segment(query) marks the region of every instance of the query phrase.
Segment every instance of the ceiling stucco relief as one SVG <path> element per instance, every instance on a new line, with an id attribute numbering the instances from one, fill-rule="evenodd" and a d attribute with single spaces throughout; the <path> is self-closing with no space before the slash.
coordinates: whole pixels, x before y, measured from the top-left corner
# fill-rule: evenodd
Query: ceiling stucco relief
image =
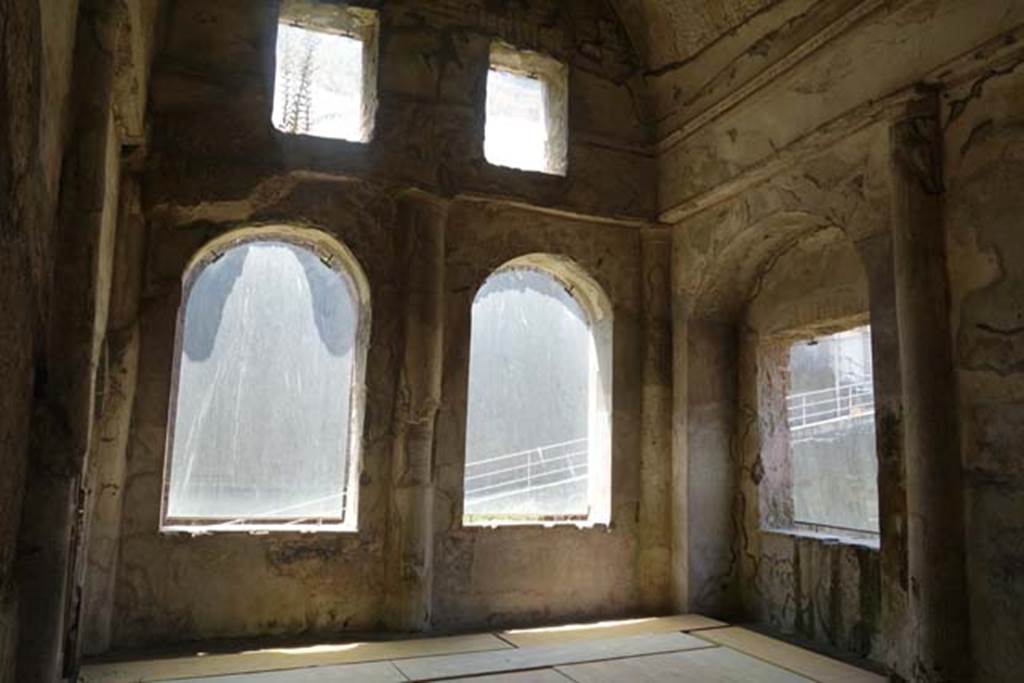
<path id="1" fill-rule="evenodd" d="M 756 14 L 778 4 L 779 0 L 612 0 L 636 47 L 651 70 L 658 70 L 691 58 L 713 43 L 720 37 L 741 25 Z"/>

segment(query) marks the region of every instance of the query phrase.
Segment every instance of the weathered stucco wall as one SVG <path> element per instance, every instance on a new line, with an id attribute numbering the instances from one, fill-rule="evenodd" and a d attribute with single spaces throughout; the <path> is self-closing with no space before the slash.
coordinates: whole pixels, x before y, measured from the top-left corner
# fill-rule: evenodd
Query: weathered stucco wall
<path id="1" fill-rule="evenodd" d="M 348 630 L 453 630 L 678 610 L 746 620 L 880 663 L 908 680 L 986 680 L 1017 680 L 1024 650 L 1024 472 L 1019 455 L 1024 402 L 1022 229 L 1024 4 L 1018 0 L 569 1 L 364 0 L 380 12 L 379 104 L 373 141 L 365 145 L 284 135 L 271 128 L 276 1 L 0 0 L 0 279 L 0 469 L 0 680 L 51 680 L 73 670 L 80 653 L 198 638 L 334 634 Z M 372 312 L 358 533 L 174 536 L 157 533 L 180 279 L 189 257 L 218 235 L 260 223 L 319 228 L 350 247 L 371 282 Z M 539 251 L 572 257 L 606 290 L 613 308 L 612 523 L 606 527 L 462 528 L 461 507 L 470 308 L 475 290 L 492 270 L 512 258 Z M 872 325 L 881 531 L 879 547 L 763 529 L 786 519 L 786 469 L 780 457 L 780 334 L 867 314 Z M 569 167 L 564 178 L 487 165 L 482 146 L 489 44 L 496 37 L 569 64 Z"/>
<path id="2" fill-rule="evenodd" d="M 877 539 L 856 540 L 844 535 L 795 531 L 793 503 L 793 477 L 790 465 L 788 428 L 785 406 L 789 347 L 794 341 L 867 321 L 870 308 L 867 276 L 856 248 L 838 227 L 817 227 L 778 256 L 758 282 L 757 290 L 746 309 L 739 378 L 741 395 L 736 437 L 742 463 L 736 513 L 742 526 L 737 542 L 743 574 L 742 586 L 744 611 L 769 628 L 820 644 L 826 648 L 884 661 L 887 648 L 882 642 L 880 559 Z"/>
<path id="3" fill-rule="evenodd" d="M 110 642 L 115 648 L 195 638 L 284 634 L 322 634 L 382 628 L 451 629 L 617 615 L 664 609 L 669 561 L 663 480 L 641 474 L 666 470 L 667 446 L 641 446 L 643 402 L 643 364 L 653 352 L 644 342 L 644 320 L 667 320 L 644 294 L 641 240 L 653 210 L 653 163 L 625 81 L 636 64 L 615 15 L 600 4 L 535 2 L 492 11 L 483 3 L 381 3 L 379 112 L 373 140 L 367 145 L 282 135 L 269 122 L 276 11 L 253 12 L 251 2 L 181 2 L 171 7 L 164 49 L 157 54 L 153 74 L 153 135 L 141 191 L 147 232 L 139 311 L 138 383 L 126 475 Z M 334 235 L 351 249 L 370 279 L 373 326 L 369 350 L 358 534 L 168 536 L 157 533 L 180 279 L 186 261 L 206 242 L 232 228 L 269 223 L 306 225 Z M 603 286 L 614 307 L 613 380 L 613 508 L 610 528 L 463 528 L 460 522 L 469 311 L 476 290 L 491 271 L 514 257 L 539 252 L 571 257 Z M 496 35 L 524 48 L 540 49 L 570 63 L 570 166 L 565 179 L 492 167 L 482 160 L 484 89 L 490 38 Z M 428 426 L 439 408 L 436 434 Z"/>
<path id="4" fill-rule="evenodd" d="M 844 3 L 822 3 L 797 18 L 811 24 L 797 32 L 791 0 L 772 7 L 772 22 L 763 27 L 764 37 L 750 36 L 744 52 L 726 57 L 711 71 L 726 79 L 717 95 L 727 104 L 717 109 L 709 102 L 702 102 L 685 120 L 694 120 L 689 126 L 681 122 L 659 133 L 659 208 L 664 220 L 673 220 L 674 214 L 731 179 L 758 170 L 784 147 L 805 142 L 808 134 L 859 108 L 867 108 L 919 80 L 939 80 L 943 65 L 1024 21 L 1024 4 L 1014 0 L 977 3 L 958 0 L 913 0 Z M 677 107 L 676 101 L 701 96 L 705 90 L 672 83 L 691 67 L 700 74 L 704 65 L 685 63 L 649 83 L 659 105 L 659 120 Z M 758 80 L 747 74 L 746 61 L 752 61 L 768 77 Z M 727 93 L 745 93 L 746 100 L 723 100 Z M 833 38 L 815 52 L 820 36 Z M 697 118 L 697 113 L 711 112 L 707 119 Z M 730 81 L 735 71 L 741 79 Z"/>
<path id="5" fill-rule="evenodd" d="M 4 312 L 4 322 L 0 327 L 0 465 L 0 609 L 0 681 L 14 681 L 19 639 L 29 637 L 18 633 L 19 607 L 23 608 L 24 595 L 16 563 L 21 510 L 28 464 L 33 391 L 38 380 L 34 373 L 42 351 L 47 318 L 54 295 L 52 278 L 60 176 L 67 137 L 71 62 L 74 51 L 77 3 L 38 2 L 5 1 L 0 3 L 0 115 L 0 269 L 0 307 Z"/>
<path id="6" fill-rule="evenodd" d="M 277 13 L 272 2 L 266 11 L 253 12 L 251 3 L 232 0 L 217 4 L 185 0 L 174 5 L 165 50 L 157 56 L 153 79 L 154 130 L 159 140 L 151 192 L 183 205 L 237 196 L 256 183 L 295 169 L 343 174 L 419 187 L 445 195 L 482 194 L 601 216 L 648 220 L 653 213 L 654 158 L 646 144 L 648 129 L 640 123 L 627 79 L 637 66 L 629 45 L 613 14 L 600 3 L 533 1 L 491 10 L 486 2 L 389 2 L 380 4 L 379 105 L 373 139 L 367 145 L 294 138 L 275 132 L 270 123 Z M 542 51 L 569 64 L 570 96 L 569 173 L 565 178 L 490 166 L 483 159 L 484 102 L 490 40 L 498 36 L 521 48 Z"/>
<path id="7" fill-rule="evenodd" d="M 1017 57 L 949 93 L 950 115 L 946 121 L 945 149 L 947 184 L 947 212 L 945 218 L 951 298 L 951 316 L 962 425 L 961 439 L 966 489 L 966 527 L 972 634 L 978 681 L 1010 681 L 1018 678 L 1024 663 L 1024 523 L 1024 322 L 1024 136 L 1024 60 Z"/>
<path id="8" fill-rule="evenodd" d="M 435 543 L 435 620 L 441 626 L 552 622 L 558 619 L 609 616 L 637 611 L 641 588 L 635 577 L 644 563 L 638 513 L 641 496 L 654 498 L 665 493 L 642 489 L 640 473 L 641 359 L 640 232 L 634 228 L 569 220 L 474 202 L 455 202 L 449 216 L 446 283 L 445 376 L 436 455 L 438 470 Z M 475 292 L 492 271 L 515 257 L 535 252 L 568 255 L 599 283 L 612 302 L 614 319 L 612 398 L 612 527 L 574 529 L 572 525 L 549 528 L 508 527 L 498 528 L 461 528 L 465 422 L 468 379 L 470 312 Z M 667 562 L 649 574 L 665 576 Z M 662 577 L 661 594 L 668 586 Z"/>
<path id="9" fill-rule="evenodd" d="M 979 680 L 1007 680 L 1018 656 L 1019 574 L 1011 547 L 1019 534 L 1018 478 L 1013 453 L 1013 403 L 1020 400 L 1012 386 L 1019 294 L 1013 288 L 1016 118 L 1019 113 L 1019 25 L 1024 7 L 1018 2 L 984 4 L 920 0 L 900 3 L 822 3 L 797 13 L 799 2 L 781 2 L 713 42 L 693 57 L 647 74 L 652 108 L 658 114 L 660 218 L 674 223 L 676 387 L 685 386 L 688 365 L 699 363 L 688 337 L 704 318 L 727 323 L 738 319 L 753 291 L 762 300 L 747 308 L 747 324 L 782 331 L 791 322 L 804 326 L 820 315 L 856 313 L 848 306 L 867 294 L 875 366 L 881 549 L 795 540 L 785 534 L 751 534 L 760 514 L 757 485 L 748 479 L 773 475 L 762 459 L 773 456 L 763 437 L 783 415 L 763 414 L 765 388 L 780 383 L 765 369 L 753 335 L 741 336 L 738 365 L 725 369 L 739 383 L 735 446 L 747 457 L 735 486 L 719 486 L 717 496 L 739 497 L 735 525 L 742 577 L 764 577 L 744 592 L 743 613 L 778 629 L 869 656 L 907 678 L 962 679 L 969 654 L 950 655 L 966 639 L 967 612 L 956 596 L 969 595 L 974 671 Z M 779 259 L 798 239 L 838 225 L 855 246 L 866 275 L 866 286 L 838 292 L 810 280 L 780 289 L 767 302 L 766 270 L 783 268 Z M 682 585 L 693 605 L 693 550 L 676 552 L 676 588 Z M 964 421 L 958 449 L 955 419 L 946 412 L 954 391 L 946 378 L 954 361 L 959 371 L 960 411 Z M 699 476 L 691 466 L 701 456 L 676 439 L 674 460 L 689 482 Z M 679 516 L 697 514 L 692 505 L 684 504 L 676 523 L 673 540 L 683 548 L 693 547 Z M 678 390 L 676 432 L 689 433 L 687 400 Z M 945 343 L 948 282 L 953 350 Z M 947 247 L 934 243 L 937 224 L 947 226 Z M 964 477 L 966 531 L 958 502 Z M 719 445 L 717 463 L 738 457 Z M 966 583 L 962 561 L 954 558 L 966 542 Z M 720 59 L 711 81 L 702 69 Z M 828 249 L 812 249 L 827 268 Z"/>
<path id="10" fill-rule="evenodd" d="M 684 413 L 675 428 L 689 435 L 674 460 L 682 459 L 692 499 L 687 502 L 688 522 L 678 555 L 689 558 L 684 606 L 747 619 L 827 649 L 870 658 L 888 665 L 907 659 L 902 638 L 887 640 L 882 633 L 899 633 L 906 610 L 906 558 L 902 553 L 905 519 L 901 469 L 886 463 L 903 461 L 899 446 L 892 446 L 892 426 L 878 426 L 884 552 L 864 541 L 851 543 L 786 531 L 792 523 L 792 502 L 787 496 L 784 394 L 785 339 L 870 317 L 873 326 L 876 366 L 885 365 L 879 374 L 891 378 L 894 364 L 898 380 L 898 348 L 885 341 L 895 329 L 892 276 L 894 265 L 888 243 L 890 200 L 886 166 L 887 126 L 872 127 L 838 145 L 821 148 L 815 156 L 673 228 L 676 296 L 688 305 L 676 308 L 675 346 L 687 365 L 682 378 L 689 390 L 676 407 Z M 898 421 L 899 383 L 876 386 L 880 425 Z M 712 386 L 725 387 L 712 414 L 694 402 Z M 702 341 L 709 329 L 722 330 L 712 353 Z M 717 555 L 707 553 L 708 543 L 718 547 Z M 725 361 L 716 360 L 732 347 Z M 721 596 L 709 604 L 707 595 Z"/>
<path id="11" fill-rule="evenodd" d="M 396 371 L 395 349 L 401 347 L 396 280 L 394 203 L 362 182 L 309 179 L 295 184 L 288 193 L 267 204 L 257 204 L 245 224 L 275 223 L 313 226 L 341 240 L 354 254 L 370 281 L 372 300 L 372 340 L 367 359 L 366 411 L 363 444 L 364 471 L 360 486 L 359 534 L 275 534 L 260 536 L 237 533 L 195 537 L 158 534 L 174 342 L 182 275 L 189 259 L 209 240 L 237 224 L 174 224 L 151 214 L 141 303 L 138 387 L 121 528 L 121 546 L 113 624 L 113 643 L 121 646 L 182 639 L 262 634 L 327 633 L 347 628 L 368 630 L 376 626 L 384 587 L 383 557 L 391 417 Z"/>

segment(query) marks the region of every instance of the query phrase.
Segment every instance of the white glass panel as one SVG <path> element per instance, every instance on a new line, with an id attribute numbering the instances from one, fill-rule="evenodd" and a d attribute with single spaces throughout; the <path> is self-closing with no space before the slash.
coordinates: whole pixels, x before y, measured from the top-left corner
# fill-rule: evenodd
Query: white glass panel
<path id="1" fill-rule="evenodd" d="M 874 405 L 870 340 L 870 327 L 865 326 L 850 331 L 796 344 L 790 351 L 790 386 L 787 401 L 794 498 L 794 513 L 796 522 L 874 532 L 878 531 L 877 463 L 875 441 Z"/>
<path id="2" fill-rule="evenodd" d="M 493 164 L 528 170 L 545 171 L 547 166 L 547 146 L 548 134 L 545 108 L 544 85 L 540 79 L 501 70 L 490 69 L 487 82 L 485 143 L 484 149 L 486 159 Z"/>
<path id="3" fill-rule="evenodd" d="M 169 518 L 253 519 L 342 518 L 347 475 L 351 388 L 357 312 L 346 278 L 306 249 L 279 242 L 260 242 L 234 247 L 202 270 L 191 286 L 183 322 L 167 506 Z"/>
<path id="4" fill-rule="evenodd" d="M 578 517 L 587 515 L 588 419 L 592 337 L 584 312 L 556 278 L 532 269 L 508 269 L 491 276 L 476 296 L 472 311 L 472 320 L 465 476 L 465 513 L 468 520 L 512 520 L 525 517 Z"/>
<path id="5" fill-rule="evenodd" d="M 312 30 L 282 23 L 278 27 L 277 50 L 277 66 L 272 120 L 276 128 L 284 132 L 355 141 L 365 141 L 363 118 L 363 43 L 356 38 Z"/>

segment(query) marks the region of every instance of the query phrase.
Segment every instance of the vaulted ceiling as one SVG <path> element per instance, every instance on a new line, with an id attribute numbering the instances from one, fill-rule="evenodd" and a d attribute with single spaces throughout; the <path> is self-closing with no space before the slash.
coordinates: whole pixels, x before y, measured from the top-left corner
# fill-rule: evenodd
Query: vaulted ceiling
<path id="1" fill-rule="evenodd" d="M 637 49 L 651 70 L 657 70 L 690 59 L 723 35 L 733 30 L 758 13 L 778 4 L 779 0 L 611 0 Z"/>

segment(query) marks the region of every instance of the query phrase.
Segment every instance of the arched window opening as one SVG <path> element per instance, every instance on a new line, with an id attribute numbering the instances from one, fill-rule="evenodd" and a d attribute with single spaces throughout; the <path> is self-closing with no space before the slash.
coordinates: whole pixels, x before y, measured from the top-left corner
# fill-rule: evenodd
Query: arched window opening
<path id="1" fill-rule="evenodd" d="M 354 528 L 361 422 L 361 394 L 368 305 L 365 281 L 346 249 L 321 237 L 310 243 L 290 233 L 256 232 L 257 239 L 234 239 L 208 250 L 186 273 L 179 328 L 163 499 L 162 529 L 192 531 Z"/>
<path id="2" fill-rule="evenodd" d="M 471 339 L 464 488 L 464 523 L 470 525 L 572 521 L 579 523 L 608 523 L 610 514 L 610 456 L 611 308 L 599 287 L 569 261 L 539 256 L 515 260 L 492 274 L 477 293 L 472 310 Z"/>

